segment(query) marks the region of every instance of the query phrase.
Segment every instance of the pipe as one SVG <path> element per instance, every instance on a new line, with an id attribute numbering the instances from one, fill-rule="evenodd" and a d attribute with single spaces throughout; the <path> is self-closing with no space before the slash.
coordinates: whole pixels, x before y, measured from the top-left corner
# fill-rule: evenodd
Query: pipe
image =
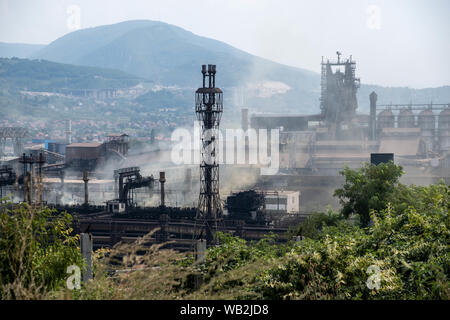
<path id="1" fill-rule="evenodd" d="M 370 95 L 370 111 L 369 130 L 370 130 L 369 135 L 370 140 L 376 140 L 376 110 L 377 94 L 373 91 Z"/>
<path id="2" fill-rule="evenodd" d="M 165 176 L 165 172 L 160 172 L 160 178 L 159 178 L 161 194 L 161 206 L 164 207 L 165 205 L 165 193 L 164 184 L 166 181 Z"/>
<path id="3" fill-rule="evenodd" d="M 88 177 L 88 171 L 84 171 L 83 174 L 84 188 L 85 198 L 84 205 L 86 205 L 87 206 L 89 202 L 88 185 L 89 178 Z"/>

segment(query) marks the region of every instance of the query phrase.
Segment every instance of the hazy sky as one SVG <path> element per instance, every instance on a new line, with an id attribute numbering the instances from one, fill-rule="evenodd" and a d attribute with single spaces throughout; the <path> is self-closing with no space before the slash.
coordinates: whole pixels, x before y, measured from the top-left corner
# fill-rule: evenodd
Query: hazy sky
<path id="1" fill-rule="evenodd" d="M 319 72 L 321 56 L 334 57 L 338 49 L 345 56 L 352 54 L 357 63 L 357 73 L 363 83 L 390 86 L 408 86 L 417 88 L 450 85 L 450 0 L 316 0 L 312 1 L 284 0 L 125 0 L 0 0 L 0 42 L 10 42 L 46 44 L 78 27 L 85 28 L 135 19 L 159 20 L 179 26 L 200 35 L 220 40 L 248 52 L 274 61 Z M 76 19 L 78 9 L 80 20 Z"/>

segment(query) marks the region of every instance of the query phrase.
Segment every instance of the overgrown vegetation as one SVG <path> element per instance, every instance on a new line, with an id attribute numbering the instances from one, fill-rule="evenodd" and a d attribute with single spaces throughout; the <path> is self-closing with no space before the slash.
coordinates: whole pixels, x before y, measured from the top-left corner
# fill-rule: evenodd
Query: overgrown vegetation
<path id="1" fill-rule="evenodd" d="M 23 204 L 12 210 L 5 209 L 0 212 L 0 299 L 35 299 L 42 298 L 50 291 L 60 287 L 65 283 L 67 267 L 72 264 L 83 266 L 78 243 L 79 235 L 72 235 L 72 217 L 67 212 L 57 215 L 48 208 L 38 208 Z"/>
<path id="2" fill-rule="evenodd" d="M 392 163 L 375 167 L 366 166 L 357 171 L 345 169 L 347 189 L 354 192 L 347 193 L 346 202 L 354 204 L 362 199 L 361 192 L 352 185 L 366 181 L 361 191 L 375 188 L 378 195 L 376 201 L 369 195 L 364 195 L 371 204 L 360 208 L 368 208 L 368 217 L 360 221 L 372 221 L 368 226 L 360 226 L 357 213 L 334 212 L 330 209 L 325 213 L 314 214 L 291 231 L 291 235 L 302 234 L 305 240 L 276 244 L 274 236 L 270 235 L 257 242 L 248 242 L 228 234 L 217 233 L 220 245 L 208 248 L 205 262 L 196 263 L 192 255 L 164 249 L 159 245 L 148 245 L 151 234 L 132 244 L 120 244 L 110 250 L 96 252 L 94 279 L 84 284 L 80 290 L 69 290 L 62 285 L 48 285 L 52 290 L 46 293 L 45 298 L 84 299 L 450 299 L 449 285 L 450 259 L 449 249 L 450 237 L 449 223 L 450 187 L 443 182 L 425 187 L 401 185 L 394 178 L 402 169 Z M 16 298 L 21 296 L 5 296 L 7 298 Z M 366 211 L 358 211 L 360 217 Z M 382 173 L 390 172 L 380 179 Z"/>

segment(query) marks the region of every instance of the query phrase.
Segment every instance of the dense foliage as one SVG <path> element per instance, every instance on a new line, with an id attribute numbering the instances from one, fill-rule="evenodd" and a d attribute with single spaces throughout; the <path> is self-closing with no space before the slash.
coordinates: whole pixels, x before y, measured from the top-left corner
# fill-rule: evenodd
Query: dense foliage
<path id="1" fill-rule="evenodd" d="M 47 298 L 96 299 L 450 299 L 449 277 L 450 271 L 450 187 L 442 182 L 424 187 L 394 184 L 390 190 L 385 207 L 378 210 L 369 209 L 370 226 L 363 227 L 354 219 L 346 219 L 343 214 L 331 211 L 314 214 L 291 231 L 291 235 L 302 234 L 303 240 L 279 244 L 272 234 L 257 242 L 249 242 L 229 234 L 216 233 L 219 245 L 209 247 L 204 261 L 196 262 L 191 254 L 178 253 L 171 250 L 162 249 L 163 244 L 147 246 L 151 234 L 132 244 L 121 243 L 110 250 L 96 252 L 94 279 L 83 285 L 81 289 L 71 291 L 55 284 L 60 283 L 64 262 L 76 260 L 75 247 L 66 242 L 47 243 L 47 250 L 40 243 L 33 246 L 39 250 L 26 251 L 35 263 L 26 265 L 27 274 L 33 274 L 35 278 L 44 279 L 47 286 L 56 289 L 46 294 Z M 24 243 L 22 233 L 2 233 L 2 239 L 14 239 L 19 243 Z M 11 215 L 2 215 L 2 221 L 8 222 L 7 230 L 12 230 L 13 221 Z M 9 282 L 14 280 L 15 273 L 2 268 L 2 280 L 5 273 Z M 2 266 L 7 266 L 8 257 L 11 253 L 1 255 Z M 385 171 L 387 166 L 370 167 L 370 171 Z M 398 173 L 402 168 L 389 164 L 390 168 Z M 357 172 L 346 171 L 351 177 L 358 176 Z M 7 242 L 3 240 L 1 248 L 7 248 Z M 38 252 L 45 252 L 52 256 L 43 260 L 46 255 Z M 349 190 L 353 190 L 352 182 L 348 181 Z M 7 252 L 17 252 L 16 246 Z M 384 179 L 391 181 L 389 173 Z M 52 250 L 58 250 L 59 254 L 54 254 Z M 47 277 L 39 276 L 47 272 Z M 55 257 L 64 257 L 61 261 Z"/>
<path id="2" fill-rule="evenodd" d="M 254 254 L 259 250 L 241 240 L 229 238 L 222 246 L 210 249 L 206 265 L 218 261 L 219 257 L 228 261 L 225 267 L 238 272 L 228 272 L 231 278 L 240 274 L 244 277 L 239 280 L 242 289 L 236 297 L 267 299 L 450 299 L 448 276 L 450 272 L 450 219 L 449 215 L 450 201 L 450 189 L 444 182 L 426 187 L 407 187 L 402 185 L 395 188 L 396 202 L 377 212 L 372 210 L 373 226 L 362 228 L 344 219 L 337 213 L 315 214 L 302 224 L 306 240 L 285 245 L 273 246 L 258 255 L 265 258 L 255 259 Z M 379 269 L 379 288 L 370 285 L 371 269 Z M 250 268 L 256 271 L 247 277 L 241 270 Z M 215 286 L 219 291 L 225 288 Z M 235 259 L 226 260 L 230 256 Z M 317 227 L 314 232 L 312 226 Z M 383 170 L 382 166 L 377 170 Z"/>
<path id="3" fill-rule="evenodd" d="M 391 206 L 377 213 L 373 212 L 372 217 L 374 221 L 373 227 L 362 229 L 342 222 L 332 227 L 325 226 L 317 240 L 308 239 L 297 245 L 272 268 L 265 274 L 262 289 L 263 297 L 269 298 L 348 299 L 448 299 L 450 294 L 448 280 L 450 265 L 449 243 L 450 239 L 449 222 L 449 187 L 443 184 L 426 188 L 417 188 L 413 192 L 425 191 L 433 194 L 433 205 L 419 213 L 418 207 L 427 207 L 422 203 L 417 206 L 411 206 L 399 213 Z M 369 277 L 368 269 L 372 264 L 380 269 L 380 289 L 372 289 L 366 284 Z"/>
<path id="4" fill-rule="evenodd" d="M 65 282 L 67 267 L 72 264 L 83 265 L 78 244 L 78 236 L 71 235 L 72 218 L 67 212 L 57 215 L 48 208 L 36 208 L 26 205 L 21 205 L 12 210 L 1 210 L 0 215 L 0 298 L 10 298 L 21 299 L 40 298 L 48 291 L 62 286 Z"/>
<path id="5" fill-rule="evenodd" d="M 382 163 L 376 166 L 366 163 L 359 170 L 353 170 L 346 167 L 341 173 L 345 178 L 345 182 L 342 188 L 336 189 L 334 195 L 338 197 L 342 207 L 341 211 L 344 216 L 348 217 L 353 214 L 359 214 L 361 225 L 365 227 L 369 224 L 371 210 L 379 211 L 384 209 L 391 197 L 400 177 L 403 173 L 402 167 L 396 165 L 391 161 L 388 163 Z"/>

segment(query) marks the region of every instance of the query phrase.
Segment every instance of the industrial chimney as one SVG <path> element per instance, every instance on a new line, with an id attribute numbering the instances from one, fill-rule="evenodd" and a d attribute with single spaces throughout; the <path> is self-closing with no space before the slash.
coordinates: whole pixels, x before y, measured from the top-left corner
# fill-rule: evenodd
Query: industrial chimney
<path id="1" fill-rule="evenodd" d="M 161 200 L 161 207 L 164 207 L 165 205 L 165 193 L 164 184 L 166 181 L 165 176 L 165 172 L 160 172 L 160 176 L 159 180 L 160 184 Z"/>
<path id="2" fill-rule="evenodd" d="M 84 204 L 86 207 L 89 203 L 88 185 L 89 178 L 88 177 L 88 171 L 84 171 L 83 174 L 84 187 L 85 199 Z"/>

